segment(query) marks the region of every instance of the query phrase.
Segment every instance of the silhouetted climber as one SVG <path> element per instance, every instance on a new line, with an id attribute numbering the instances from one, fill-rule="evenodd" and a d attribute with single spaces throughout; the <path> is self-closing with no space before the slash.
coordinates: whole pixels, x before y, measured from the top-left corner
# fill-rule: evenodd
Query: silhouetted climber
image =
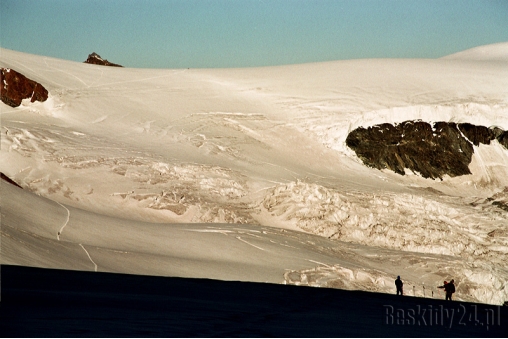
<path id="1" fill-rule="evenodd" d="M 447 281 L 444 281 L 442 286 L 438 286 L 437 288 L 441 289 L 445 289 L 448 283 Z"/>
<path id="2" fill-rule="evenodd" d="M 452 294 L 455 293 L 455 289 L 454 280 L 452 279 L 448 284 L 445 280 L 444 283 L 442 286 L 438 286 L 438 288 L 443 288 L 445 291 L 445 300 L 452 300 Z"/>
<path id="3" fill-rule="evenodd" d="M 395 281 L 395 285 L 397 290 L 397 294 L 398 296 L 400 291 L 400 295 L 403 295 L 403 283 L 401 279 L 400 280 L 400 276 L 399 275 Z"/>

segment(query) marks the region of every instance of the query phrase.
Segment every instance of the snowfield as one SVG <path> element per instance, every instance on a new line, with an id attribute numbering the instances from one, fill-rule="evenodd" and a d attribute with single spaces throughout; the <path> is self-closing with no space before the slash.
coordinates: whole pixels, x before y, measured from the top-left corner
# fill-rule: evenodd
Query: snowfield
<path id="1" fill-rule="evenodd" d="M 407 295 L 445 298 L 436 287 L 446 280 L 456 279 L 456 300 L 501 304 L 508 298 L 508 150 L 494 140 L 490 145 L 475 146 L 470 175 L 435 180 L 427 179 L 409 171 L 405 176 L 366 167 L 344 143 L 348 133 L 358 127 L 415 120 L 469 123 L 508 130 L 508 42 L 480 47 L 439 59 L 369 59 L 244 69 L 128 69 L 84 64 L 0 49 L 0 67 L 13 69 L 48 88 L 49 98 L 43 103 L 26 100 L 16 109 L 0 103 L 1 131 L 0 171 L 25 189 L 1 182 L 1 263 L 53 268 L 280 283 L 395 293 L 394 279 L 401 274 Z"/>

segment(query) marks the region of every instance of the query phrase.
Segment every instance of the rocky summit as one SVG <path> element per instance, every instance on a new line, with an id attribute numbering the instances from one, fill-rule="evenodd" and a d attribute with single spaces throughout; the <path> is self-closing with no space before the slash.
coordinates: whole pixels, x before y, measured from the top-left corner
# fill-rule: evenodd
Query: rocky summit
<path id="1" fill-rule="evenodd" d="M 85 63 L 97 65 L 109 66 L 118 67 L 124 67 L 118 64 L 112 63 L 107 60 L 100 57 L 101 56 L 94 52 L 91 54 L 89 54 L 87 60 L 83 62 Z"/>
<path id="2" fill-rule="evenodd" d="M 498 127 L 491 127 L 477 126 L 469 123 L 437 122 L 432 124 L 421 121 L 407 121 L 394 125 L 387 123 L 381 124 L 366 128 L 360 127 L 350 132 L 346 139 L 346 143 L 367 166 L 379 169 L 389 169 L 404 176 L 406 168 L 427 178 L 440 179 L 446 174 L 452 177 L 471 174 L 468 166 L 471 162 L 474 151 L 473 145 L 488 144 L 495 139 L 508 150 L 508 132 Z"/>
<path id="3" fill-rule="evenodd" d="M 12 107 L 18 107 L 21 103 L 23 99 L 30 99 L 31 102 L 39 101 L 44 102 L 48 97 L 48 91 L 39 83 L 26 77 L 22 74 L 10 68 L 0 68 L 0 93 L 1 101 Z"/>

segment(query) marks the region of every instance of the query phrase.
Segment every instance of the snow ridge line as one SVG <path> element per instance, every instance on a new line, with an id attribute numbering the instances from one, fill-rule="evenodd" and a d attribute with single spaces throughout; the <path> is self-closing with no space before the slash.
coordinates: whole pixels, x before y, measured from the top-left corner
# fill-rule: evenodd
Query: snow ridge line
<path id="1" fill-rule="evenodd" d="M 94 271 L 97 272 L 97 267 L 98 269 L 97 265 L 92 259 L 89 253 L 82 244 L 79 244 L 83 250 L 84 250 L 87 255 L 89 259 L 94 265 L 95 266 Z"/>
<path id="2" fill-rule="evenodd" d="M 62 204 L 58 202 L 55 203 L 59 204 L 62 207 L 67 211 L 67 216 L 66 220 L 60 229 L 57 234 L 57 240 L 60 241 L 60 236 L 62 233 L 64 228 L 65 228 L 69 221 L 70 217 L 70 212 L 68 208 L 67 208 Z"/>

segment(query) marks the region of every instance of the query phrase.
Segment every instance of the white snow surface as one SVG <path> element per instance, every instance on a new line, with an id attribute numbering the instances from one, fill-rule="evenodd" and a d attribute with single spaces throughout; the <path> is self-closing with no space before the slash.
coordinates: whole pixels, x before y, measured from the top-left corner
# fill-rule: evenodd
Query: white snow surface
<path id="1" fill-rule="evenodd" d="M 280 283 L 367 290 L 395 293 L 394 278 L 401 274 L 406 294 L 439 298 L 444 297 L 436 287 L 446 280 L 455 279 L 457 287 L 456 299 L 498 304 L 508 300 L 508 212 L 499 206 L 508 203 L 508 151 L 496 141 L 475 148 L 470 175 L 433 181 L 411 173 L 405 176 L 366 167 L 344 143 L 349 132 L 357 127 L 411 120 L 465 122 L 508 129 L 508 42 L 481 47 L 439 59 L 367 59 L 243 69 L 129 69 L 85 64 L 0 49 L 0 67 L 12 68 L 48 88 L 49 98 L 45 103 L 24 101 L 17 109 L 0 103 L 1 131 L 0 170 L 25 189 L 1 183 L 1 263 L 56 268 Z"/>

